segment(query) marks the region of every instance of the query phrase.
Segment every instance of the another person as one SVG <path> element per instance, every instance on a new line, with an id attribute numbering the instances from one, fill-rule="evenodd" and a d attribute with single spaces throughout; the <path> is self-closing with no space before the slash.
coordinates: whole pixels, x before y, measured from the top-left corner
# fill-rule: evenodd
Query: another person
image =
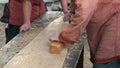
<path id="1" fill-rule="evenodd" d="M 36 19 L 36 18 L 40 16 L 46 12 L 46 7 L 44 2 L 42 1 L 44 0 L 9 0 L 10 2 L 9 3 L 10 15 L 8 27 L 6 29 L 6 44 L 8 42 L 20 32 L 26 31 L 30 29 L 31 25 L 31 22 Z"/>
<path id="2" fill-rule="evenodd" d="M 78 40 L 82 33 L 86 28 L 87 32 L 88 37 L 87 37 L 90 48 L 91 60 L 93 64 L 93 68 L 120 68 L 120 0 L 72 0 L 70 13 L 71 15 L 70 24 L 68 28 L 64 30 L 56 37 L 54 38 L 59 38 L 58 42 L 59 41 L 63 42 L 67 44 L 73 44 Z"/>
<path id="3" fill-rule="evenodd" d="M 68 21 L 70 17 L 70 14 L 68 8 L 68 1 L 66 0 L 59 0 L 61 1 L 62 9 L 63 7 L 64 17 L 63 21 L 64 19 L 64 21 Z"/>

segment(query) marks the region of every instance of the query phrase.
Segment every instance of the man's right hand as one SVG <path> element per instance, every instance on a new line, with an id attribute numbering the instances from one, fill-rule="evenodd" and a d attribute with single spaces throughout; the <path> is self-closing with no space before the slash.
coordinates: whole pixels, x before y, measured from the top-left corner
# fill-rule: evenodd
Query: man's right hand
<path id="1" fill-rule="evenodd" d="M 57 32 L 55 33 L 51 36 L 50 36 L 49 40 L 52 41 L 60 41 L 59 36 L 60 32 Z"/>
<path id="2" fill-rule="evenodd" d="M 69 21 L 71 17 L 71 15 L 68 11 L 68 13 L 64 14 L 64 16 L 63 20 L 65 21 Z"/>

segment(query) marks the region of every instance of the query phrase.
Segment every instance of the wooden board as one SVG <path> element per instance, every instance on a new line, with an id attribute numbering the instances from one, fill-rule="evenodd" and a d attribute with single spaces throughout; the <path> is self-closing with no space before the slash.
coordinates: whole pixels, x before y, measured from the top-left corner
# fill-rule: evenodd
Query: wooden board
<path id="1" fill-rule="evenodd" d="M 0 68 L 2 67 L 10 60 L 18 53 L 20 53 L 18 52 L 22 49 L 34 39 L 46 26 L 58 17 L 61 17 L 59 16 L 63 14 L 60 12 L 54 12 L 50 11 L 48 12 L 44 15 L 40 17 L 35 21 L 34 22 L 32 25 L 31 30 L 28 31 L 23 33 L 18 34 L 15 38 L 12 39 L 9 43 L 5 45 L 5 41 L 4 30 L 6 25 L 2 23 L 0 23 L 0 27 L 1 25 L 0 30 L 1 30 L 0 35 L 1 36 L 0 39 L 1 43 L 0 41 L 0 47 L 2 47 L 0 50 Z"/>
<path id="2" fill-rule="evenodd" d="M 20 53 L 19 53 L 11 60 L 2 68 L 62 68 L 67 52 L 67 50 L 65 50 L 61 53 L 63 54 L 51 54 L 49 53 L 49 49 L 50 41 L 48 40 L 49 36 L 58 31 L 60 31 L 60 29 L 62 21 L 62 17 L 59 18 L 51 23 L 48 27 L 47 27 L 41 32 L 40 33 L 37 37 L 36 35 L 36 38 L 29 43 L 25 48 L 20 51 Z"/>

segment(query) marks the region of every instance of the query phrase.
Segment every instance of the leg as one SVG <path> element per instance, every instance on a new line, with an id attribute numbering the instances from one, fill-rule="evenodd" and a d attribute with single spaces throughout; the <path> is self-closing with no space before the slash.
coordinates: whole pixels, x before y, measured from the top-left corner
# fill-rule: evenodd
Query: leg
<path id="1" fill-rule="evenodd" d="M 9 4 L 7 2 L 4 7 L 4 10 L 3 15 L 0 19 L 1 22 L 8 23 L 9 17 Z"/>
<path id="2" fill-rule="evenodd" d="M 6 43 L 7 43 L 19 33 L 20 26 L 16 26 L 14 25 L 8 24 L 8 26 L 5 30 L 6 36 Z"/>

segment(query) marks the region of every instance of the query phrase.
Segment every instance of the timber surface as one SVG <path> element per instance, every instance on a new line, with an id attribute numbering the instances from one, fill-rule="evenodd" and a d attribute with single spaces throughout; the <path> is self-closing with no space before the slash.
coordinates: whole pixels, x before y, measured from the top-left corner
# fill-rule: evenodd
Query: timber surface
<path id="1" fill-rule="evenodd" d="M 3 68 L 76 68 L 77 65 L 79 68 L 79 64 L 78 66 L 77 64 L 79 60 L 79 58 L 83 49 L 84 43 L 86 42 L 85 40 L 86 36 L 83 36 L 86 34 L 83 34 L 83 35 L 79 41 L 74 45 L 73 45 L 74 47 L 67 48 L 60 54 L 52 54 L 49 52 L 50 42 L 49 40 L 48 40 L 51 35 L 56 32 L 60 31 L 61 27 L 61 23 L 63 22 L 62 19 L 62 17 L 59 18 L 54 21 L 42 31 L 24 48 L 16 55 L 15 54 L 14 58 L 9 61 Z"/>
<path id="2" fill-rule="evenodd" d="M 22 49 L 36 37 L 49 23 L 58 17 L 62 15 L 62 13 L 60 12 L 47 12 L 46 14 L 36 20 L 32 25 L 31 30 L 28 31 L 23 33 L 18 34 L 16 37 L 7 44 L 3 46 L 0 50 L 0 67 L 2 67 L 10 60 L 18 53 L 20 53 L 18 52 Z M 4 29 L 1 31 L 3 31 L 1 37 L 4 37 L 1 39 L 5 39 L 4 34 Z M 5 40 L 1 42 L 1 44 L 5 42 Z"/>
<path id="3" fill-rule="evenodd" d="M 35 39 L 34 39 L 23 49 L 11 60 L 2 68 L 62 68 L 63 64 L 64 61 L 67 53 L 67 52 L 66 48 L 61 54 L 52 54 L 49 52 L 50 42 L 49 40 L 48 40 L 51 35 L 56 32 L 60 31 L 62 22 L 63 22 L 62 19 L 62 17 L 59 18 L 54 21 L 41 32 L 37 35 Z"/>

